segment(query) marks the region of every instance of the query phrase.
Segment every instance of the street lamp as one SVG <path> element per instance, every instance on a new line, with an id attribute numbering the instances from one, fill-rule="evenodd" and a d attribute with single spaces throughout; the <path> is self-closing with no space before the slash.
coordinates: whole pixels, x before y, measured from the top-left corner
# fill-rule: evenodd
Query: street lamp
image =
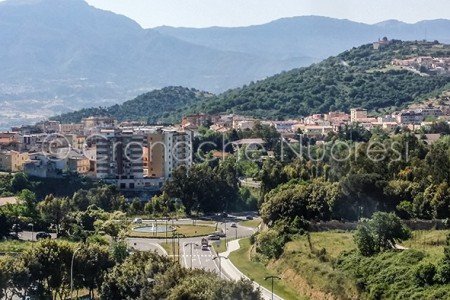
<path id="1" fill-rule="evenodd" d="M 281 280 L 281 278 L 277 276 L 268 276 L 263 279 L 265 280 L 271 279 L 271 299 L 273 300 L 274 298 L 274 291 L 273 293 L 274 285 L 274 280 L 276 279 Z"/>
<path id="2" fill-rule="evenodd" d="M 28 226 L 31 227 L 32 231 L 31 240 L 32 243 L 34 240 L 34 224 L 33 223 L 29 223 Z"/>
<path id="3" fill-rule="evenodd" d="M 70 277 L 70 296 L 72 299 L 73 289 L 73 273 L 74 261 L 76 253 L 82 249 L 82 247 L 78 247 L 74 252 L 72 256 L 71 264 Z"/>
<path id="4" fill-rule="evenodd" d="M 193 269 L 193 247 L 194 245 L 198 247 L 199 245 L 197 243 L 191 242 L 189 243 L 184 244 L 184 247 L 189 246 L 190 246 L 191 254 L 191 269 Z"/>
<path id="5" fill-rule="evenodd" d="M 228 259 L 227 257 L 218 255 L 212 259 L 214 260 L 219 259 L 219 268 L 220 278 L 222 278 L 222 273 L 221 260 L 224 259 Z"/>

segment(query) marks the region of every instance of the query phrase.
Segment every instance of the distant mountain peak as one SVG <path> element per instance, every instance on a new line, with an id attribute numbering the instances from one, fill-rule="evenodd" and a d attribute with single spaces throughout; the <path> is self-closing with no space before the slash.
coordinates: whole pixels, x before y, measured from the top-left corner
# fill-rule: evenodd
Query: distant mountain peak
<path id="1" fill-rule="evenodd" d="M 409 24 L 395 19 L 389 19 L 391 20 L 387 20 L 374 24 L 375 25 L 381 27 L 396 26 L 407 25 Z"/>

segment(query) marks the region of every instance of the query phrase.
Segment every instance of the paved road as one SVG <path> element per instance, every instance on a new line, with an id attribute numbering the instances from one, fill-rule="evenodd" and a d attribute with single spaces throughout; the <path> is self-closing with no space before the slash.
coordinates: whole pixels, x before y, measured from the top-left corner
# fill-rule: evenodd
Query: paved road
<path id="1" fill-rule="evenodd" d="M 241 272 L 241 271 L 236 268 L 229 259 L 222 259 L 222 271 L 226 277 L 232 280 L 239 280 L 242 278 L 250 279 Z M 256 290 L 259 288 L 264 299 L 269 300 L 273 299 L 276 300 L 282 300 L 284 299 L 274 294 L 272 299 L 272 292 L 267 289 L 254 282 L 253 284 Z M 230 253 L 240 249 L 239 240 L 233 240 L 228 244 L 228 248 L 226 252 L 220 253 L 220 255 L 225 257 L 229 257 Z"/>
<path id="2" fill-rule="evenodd" d="M 164 249 L 160 244 L 161 240 L 157 241 L 143 238 L 127 238 L 126 240 L 128 245 L 132 248 L 141 251 L 156 251 L 158 254 L 163 255 L 167 255 L 167 253 Z"/>

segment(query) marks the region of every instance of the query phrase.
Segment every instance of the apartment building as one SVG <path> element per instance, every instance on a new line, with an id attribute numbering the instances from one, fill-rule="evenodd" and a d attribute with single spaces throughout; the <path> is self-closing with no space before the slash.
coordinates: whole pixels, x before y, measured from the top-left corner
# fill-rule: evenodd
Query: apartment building
<path id="1" fill-rule="evenodd" d="M 135 179 L 143 177 L 142 149 L 144 144 L 144 136 L 136 134 L 132 131 L 124 130 L 112 129 L 110 130 L 101 130 L 101 137 L 98 137 L 96 141 L 96 155 L 97 159 L 96 170 L 96 176 L 100 179 Z"/>
<path id="2" fill-rule="evenodd" d="M 0 152 L 0 170 L 6 172 L 19 172 L 23 170 L 24 164 L 28 161 L 29 157 L 29 154 L 25 152 L 11 151 L 4 151 Z"/>
<path id="3" fill-rule="evenodd" d="M 175 129 L 163 129 L 164 137 L 165 149 L 164 164 L 164 175 L 165 179 L 170 179 L 173 171 L 182 166 L 190 167 L 192 165 L 193 161 L 192 133 L 188 131 L 182 131 Z"/>
<path id="4" fill-rule="evenodd" d="M 353 123 L 358 122 L 363 119 L 367 119 L 368 118 L 368 114 L 366 109 L 358 108 L 354 108 L 350 110 L 350 121 Z"/>

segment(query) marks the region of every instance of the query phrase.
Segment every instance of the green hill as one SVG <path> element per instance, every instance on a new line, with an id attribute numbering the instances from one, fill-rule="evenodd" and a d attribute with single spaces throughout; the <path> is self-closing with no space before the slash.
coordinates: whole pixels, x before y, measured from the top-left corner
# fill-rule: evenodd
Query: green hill
<path id="1" fill-rule="evenodd" d="M 204 102 L 214 96 L 208 93 L 182 87 L 168 87 L 160 90 L 155 90 L 141 95 L 132 100 L 127 101 L 122 104 L 109 107 L 88 108 L 54 117 L 53 120 L 57 120 L 66 123 L 73 123 L 78 122 L 83 118 L 91 116 L 112 116 L 120 121 L 129 120 L 143 121 L 148 123 L 171 122 L 178 122 L 183 109 L 185 110 L 189 107 L 198 102 Z"/>
<path id="2" fill-rule="evenodd" d="M 450 46 L 426 42 L 409 42 L 393 41 L 389 46 L 376 51 L 371 44 L 349 50 L 335 57 L 330 57 L 322 62 L 305 68 L 295 69 L 237 89 L 230 90 L 220 95 L 215 96 L 211 94 L 181 87 L 171 87 L 147 93 L 125 103 L 107 108 L 84 109 L 76 112 L 63 115 L 54 119 L 66 122 L 75 122 L 88 115 L 110 115 L 120 120 L 145 120 L 151 123 L 178 121 L 181 115 L 196 112 L 213 113 L 235 113 L 262 118 L 270 118 L 281 119 L 304 116 L 314 113 L 323 113 L 334 110 L 348 111 L 352 107 L 360 106 L 372 110 L 387 110 L 402 107 L 433 94 L 437 94 L 450 87 L 450 76 L 421 74 L 391 66 L 391 61 L 396 58 L 400 59 L 414 56 L 431 55 L 437 57 L 450 57 Z"/>
<path id="3" fill-rule="evenodd" d="M 372 110 L 394 107 L 400 107 L 413 101 L 444 88 L 450 81 L 450 77 L 442 75 L 430 76 L 424 76 L 405 70 L 396 69 L 390 65 L 393 58 L 404 58 L 417 55 L 450 56 L 450 45 L 439 49 L 431 43 L 394 41 L 391 45 L 381 50 L 374 50 L 372 44 L 354 48 L 335 57 L 330 57 L 322 62 L 306 68 L 297 69 L 277 75 L 241 88 L 228 91 L 210 101 L 201 103 L 194 110 L 213 113 L 231 112 L 265 118 L 277 118 L 296 117 L 313 113 L 322 113 L 332 110 L 342 110 L 347 111 L 352 107 L 360 106 Z"/>

